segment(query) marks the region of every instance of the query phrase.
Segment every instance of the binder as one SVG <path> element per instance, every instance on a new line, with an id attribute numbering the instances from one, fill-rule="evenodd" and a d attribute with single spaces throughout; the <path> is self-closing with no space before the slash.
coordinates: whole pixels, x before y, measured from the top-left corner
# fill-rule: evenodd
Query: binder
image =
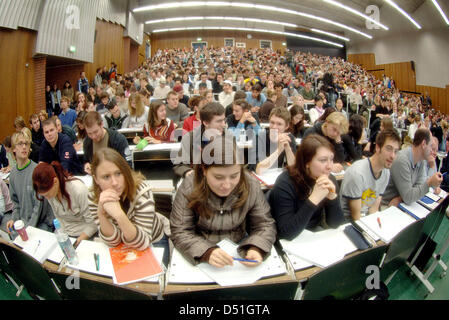
<path id="1" fill-rule="evenodd" d="M 372 247 L 373 246 L 363 235 L 358 229 L 351 225 L 349 225 L 344 228 L 344 232 L 345 234 L 353 243 L 359 250 L 364 250 Z"/>
<path id="2" fill-rule="evenodd" d="M 404 203 L 399 203 L 398 208 L 405 212 L 417 220 L 419 220 L 425 218 L 431 211 L 427 209 L 423 206 L 415 202 L 410 205 L 408 205 Z"/>

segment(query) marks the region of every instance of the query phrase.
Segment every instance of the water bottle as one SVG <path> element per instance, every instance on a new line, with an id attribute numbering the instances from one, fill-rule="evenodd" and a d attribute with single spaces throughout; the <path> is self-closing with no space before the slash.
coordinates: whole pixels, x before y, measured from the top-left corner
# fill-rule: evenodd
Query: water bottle
<path id="1" fill-rule="evenodd" d="M 69 263 L 73 265 L 77 265 L 79 261 L 75 250 L 71 242 L 69 237 L 66 233 L 62 231 L 60 223 L 58 219 L 54 219 L 53 223 L 55 227 L 55 232 L 57 240 L 65 256 Z"/>
<path id="2" fill-rule="evenodd" d="M 241 128 L 243 129 L 240 129 L 239 140 L 240 143 L 245 143 L 246 141 L 246 133 L 245 129 Z"/>

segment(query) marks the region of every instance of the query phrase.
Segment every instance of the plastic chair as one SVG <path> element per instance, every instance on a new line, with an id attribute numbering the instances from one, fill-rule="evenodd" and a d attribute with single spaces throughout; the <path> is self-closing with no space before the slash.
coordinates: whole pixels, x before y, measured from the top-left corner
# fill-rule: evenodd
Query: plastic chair
<path id="1" fill-rule="evenodd" d="M 72 289 L 68 288 L 66 284 L 67 278 L 71 275 L 56 271 L 48 271 L 49 275 L 60 292 L 61 297 L 66 300 L 152 300 L 152 297 L 140 291 L 135 290 L 131 288 L 120 286 L 105 282 L 93 280 L 82 277 L 79 278 L 79 286 Z"/>
<path id="2" fill-rule="evenodd" d="M 5 254 L 9 265 L 11 269 L 23 285 L 24 285 L 31 297 L 38 299 L 42 298 L 48 300 L 60 300 L 61 298 L 46 271 L 40 263 L 20 249 L 4 243 L 0 243 L 0 248 Z"/>
<path id="3" fill-rule="evenodd" d="M 361 293 L 366 287 L 366 281 L 370 274 L 365 272 L 368 266 L 379 266 L 382 258 L 387 249 L 387 245 L 382 245 L 370 249 L 361 253 L 345 259 L 334 264 L 313 275 L 305 285 L 303 297 L 303 300 L 342 299 L 349 299 Z"/>

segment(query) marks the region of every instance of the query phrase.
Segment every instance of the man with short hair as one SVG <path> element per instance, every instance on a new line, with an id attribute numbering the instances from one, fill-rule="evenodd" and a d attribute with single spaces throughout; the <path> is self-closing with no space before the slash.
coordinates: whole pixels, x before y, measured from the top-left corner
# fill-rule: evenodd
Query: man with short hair
<path id="1" fill-rule="evenodd" d="M 275 106 L 278 107 L 282 107 L 286 108 L 288 102 L 287 97 L 284 96 L 282 92 L 284 87 L 282 83 L 283 82 L 275 82 L 274 87 L 276 94 L 276 99 Z"/>
<path id="2" fill-rule="evenodd" d="M 428 128 L 421 128 L 416 131 L 413 142 L 413 145 L 400 151 L 391 168 L 391 174 L 388 186 L 385 192 L 382 200 L 382 204 L 390 206 L 397 206 L 401 201 L 409 205 L 420 199 L 429 191 L 429 187 L 438 188 L 443 180 L 440 172 L 436 172 L 428 179 L 426 173 L 427 159 L 431 152 L 431 134 Z"/>
<path id="3" fill-rule="evenodd" d="M 42 123 L 45 140 L 42 143 L 39 154 L 39 161 L 49 163 L 53 161 L 59 161 L 63 168 L 74 175 L 83 174 L 82 165 L 78 158 L 76 151 L 73 145 L 73 141 L 66 135 L 62 133 L 58 133 L 56 119 L 51 118 L 46 120 Z"/>
<path id="4" fill-rule="evenodd" d="M 77 115 L 75 110 L 74 110 L 69 107 L 70 103 L 70 99 L 64 96 L 62 97 L 61 98 L 60 106 L 61 108 L 61 112 L 58 116 L 60 120 L 62 125 L 66 125 L 70 127 L 72 127 L 76 120 Z"/>
<path id="5" fill-rule="evenodd" d="M 44 140 L 43 131 L 41 125 L 41 123 L 37 114 L 32 114 L 29 121 L 31 126 L 32 140 L 35 143 L 39 146 L 41 145 L 43 140 Z"/>
<path id="6" fill-rule="evenodd" d="M 13 134 L 11 141 L 12 148 L 16 161 L 16 165 L 12 168 L 9 180 L 10 197 L 14 205 L 12 213 L 10 217 L 5 217 L 6 229 L 9 233 L 15 221 L 21 220 L 25 223 L 25 227 L 30 226 L 48 231 L 52 231 L 53 220 L 54 216 L 51 207 L 46 199 L 39 201 L 36 196 L 36 192 L 33 188 L 33 183 L 32 176 L 34 169 L 38 164 L 29 159 L 31 140 L 23 131 Z"/>
<path id="7" fill-rule="evenodd" d="M 174 171 L 177 176 L 184 177 L 189 174 L 193 173 L 193 165 L 201 163 L 201 150 L 216 136 L 224 134 L 226 129 L 225 115 L 225 111 L 222 105 L 217 102 L 209 102 L 200 111 L 201 126 L 198 127 L 183 136 L 181 143 L 181 148 L 176 157 L 173 157 Z"/>
<path id="8" fill-rule="evenodd" d="M 196 82 L 195 87 L 194 93 L 199 93 L 199 85 L 202 83 L 206 84 L 206 88 L 209 90 L 212 90 L 212 84 L 210 80 L 208 80 L 208 76 L 206 72 L 204 72 L 200 74 L 200 80 Z"/>
<path id="9" fill-rule="evenodd" d="M 374 154 L 369 158 L 362 159 L 357 161 L 345 171 L 345 175 L 340 192 L 340 200 L 343 211 L 347 219 L 357 220 L 366 215 L 379 211 L 382 198 L 389 181 L 390 175 L 390 169 L 400 149 L 401 139 L 396 131 L 390 129 L 380 132 L 376 139 L 376 149 Z"/>
<path id="10" fill-rule="evenodd" d="M 178 93 L 171 91 L 167 94 L 166 117 L 170 119 L 174 122 L 175 126 L 175 128 L 182 128 L 184 120 L 189 116 L 189 110 L 188 108 L 185 104 L 179 103 Z"/>
<path id="11" fill-rule="evenodd" d="M 122 111 L 119 107 L 117 103 L 113 98 L 106 106 L 108 110 L 108 112 L 104 115 L 103 119 L 104 127 L 107 128 L 114 130 L 117 130 L 122 128 L 124 120 L 128 117 L 128 114 Z"/>
<path id="12" fill-rule="evenodd" d="M 106 107 L 110 101 L 109 98 L 109 94 L 108 96 L 107 92 L 103 91 L 100 96 L 100 102 L 96 107 L 96 111 L 100 113 L 102 115 L 106 113 L 107 112 L 107 108 Z"/>
<path id="13" fill-rule="evenodd" d="M 124 135 L 115 130 L 103 128 L 103 121 L 101 116 L 98 112 L 92 111 L 87 113 L 83 121 L 87 135 L 84 140 L 83 144 L 84 158 L 85 162 L 84 169 L 86 173 L 91 174 L 91 168 L 90 164 L 92 161 L 95 153 L 102 148 L 108 147 L 113 149 L 123 156 L 123 157 L 130 165 L 131 161 L 131 152 L 127 141 Z"/>
<path id="14" fill-rule="evenodd" d="M 307 80 L 306 85 L 299 93 L 303 96 L 306 104 L 310 104 L 314 102 L 315 94 L 313 91 L 312 86 L 312 82 Z"/>
<path id="15" fill-rule="evenodd" d="M 218 96 L 218 100 L 220 104 L 224 107 L 225 107 L 232 103 L 234 100 L 235 93 L 232 88 L 232 82 L 229 80 L 225 80 L 223 83 L 223 91 L 220 92 Z"/>
<path id="16" fill-rule="evenodd" d="M 77 82 L 77 86 L 78 90 L 79 91 L 87 95 L 88 93 L 89 83 L 88 79 L 87 79 L 84 71 L 83 70 L 80 74 L 80 78 Z"/>
<path id="17" fill-rule="evenodd" d="M 283 89 L 282 94 L 286 97 L 288 101 L 290 100 L 291 102 L 292 97 L 299 95 L 299 94 L 296 90 L 292 82 L 291 84 L 289 84 L 287 88 Z"/>

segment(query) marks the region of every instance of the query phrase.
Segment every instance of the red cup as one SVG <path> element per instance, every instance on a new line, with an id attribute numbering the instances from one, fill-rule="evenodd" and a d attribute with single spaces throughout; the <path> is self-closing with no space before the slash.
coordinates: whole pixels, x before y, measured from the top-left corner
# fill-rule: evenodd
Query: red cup
<path id="1" fill-rule="evenodd" d="M 17 220 L 14 224 L 14 228 L 20 236 L 23 241 L 27 241 L 28 240 L 28 236 L 27 232 L 25 228 L 25 226 L 22 220 Z"/>

